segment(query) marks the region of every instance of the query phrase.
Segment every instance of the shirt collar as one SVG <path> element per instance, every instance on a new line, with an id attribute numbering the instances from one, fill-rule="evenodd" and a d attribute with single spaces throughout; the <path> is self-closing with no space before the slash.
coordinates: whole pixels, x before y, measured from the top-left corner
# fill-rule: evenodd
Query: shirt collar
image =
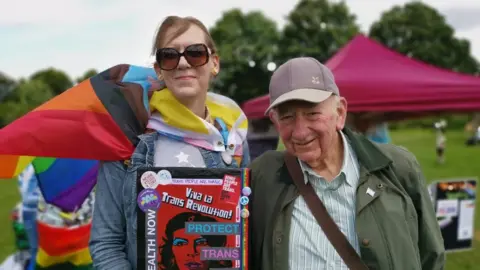
<path id="1" fill-rule="evenodd" d="M 340 173 L 336 177 L 343 175 L 349 185 L 352 186 L 352 183 L 349 182 L 348 177 L 346 177 L 347 168 L 348 162 L 350 158 L 350 154 L 351 148 L 349 143 L 346 137 L 343 133 L 342 131 L 339 131 L 340 134 L 342 139 L 343 146 L 343 159 L 341 168 Z M 314 175 L 318 177 L 323 177 L 319 175 L 307 164 L 299 159 L 300 166 L 303 172 L 309 174 Z M 305 177 L 304 182 L 305 180 L 305 184 L 307 184 L 309 178 Z"/>

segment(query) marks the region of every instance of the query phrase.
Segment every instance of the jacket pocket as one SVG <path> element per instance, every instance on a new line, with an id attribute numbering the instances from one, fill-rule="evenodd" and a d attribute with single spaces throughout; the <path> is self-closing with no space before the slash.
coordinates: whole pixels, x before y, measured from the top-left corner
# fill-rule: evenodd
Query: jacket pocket
<path id="1" fill-rule="evenodd" d="M 412 270 L 421 269 L 421 265 L 419 259 L 418 245 L 415 236 L 416 232 L 412 231 L 417 225 L 413 223 L 416 219 L 415 210 L 409 200 L 409 197 L 394 189 L 386 188 L 378 200 L 373 203 L 369 208 L 372 220 L 369 224 L 375 222 L 376 228 L 372 228 L 381 239 L 382 245 L 385 251 L 381 252 L 385 258 L 386 265 L 382 265 L 381 269 L 403 270 L 406 269 Z M 374 253 L 381 254 L 376 249 Z"/>
<path id="2" fill-rule="evenodd" d="M 388 235 L 383 229 L 382 231 L 382 226 L 380 225 L 378 220 L 377 218 L 377 214 L 374 208 L 372 207 L 370 208 L 373 218 L 373 219 L 376 225 L 376 229 L 378 230 L 379 237 L 381 240 L 381 244 L 382 242 L 385 252 L 384 254 L 386 261 L 384 262 L 388 264 L 388 269 L 394 270 L 392 259 L 392 254 L 389 243 L 388 238 L 387 239 Z"/>

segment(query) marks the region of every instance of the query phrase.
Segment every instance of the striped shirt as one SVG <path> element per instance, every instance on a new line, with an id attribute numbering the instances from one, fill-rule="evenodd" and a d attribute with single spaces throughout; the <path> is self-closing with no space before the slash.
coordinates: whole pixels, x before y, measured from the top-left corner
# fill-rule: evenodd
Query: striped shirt
<path id="1" fill-rule="evenodd" d="M 330 182 L 325 181 L 325 179 L 313 171 L 309 166 L 302 162 L 300 162 L 301 167 L 304 172 L 305 184 L 309 181 L 324 204 L 330 215 L 355 249 L 359 254 L 359 246 L 358 239 L 355 228 L 355 194 L 359 179 L 359 168 L 358 161 L 353 150 L 347 141 L 343 133 L 341 133 L 344 149 L 344 158 L 341 172 Z M 301 195 L 295 200 L 292 216 L 289 244 L 289 269 L 294 270 L 326 269 L 339 270 L 348 269 L 348 268 L 329 241 L 309 209 Z"/>

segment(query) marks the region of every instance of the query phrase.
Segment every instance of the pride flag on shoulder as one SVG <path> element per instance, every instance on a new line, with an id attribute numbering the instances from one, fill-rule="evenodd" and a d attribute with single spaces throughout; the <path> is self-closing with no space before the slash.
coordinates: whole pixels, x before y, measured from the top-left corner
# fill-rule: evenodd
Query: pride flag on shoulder
<path id="1" fill-rule="evenodd" d="M 69 158 L 108 161 L 128 160 L 138 142 L 138 135 L 143 134 L 149 122 L 164 133 L 197 144 L 201 147 L 216 147 L 211 145 L 203 146 L 200 139 L 221 137 L 217 129 L 203 121 L 197 121 L 195 128 L 185 129 L 185 122 L 179 121 L 171 114 L 172 110 L 178 115 L 182 108 L 181 104 L 172 105 L 175 100 L 171 98 L 163 82 L 159 81 L 153 68 L 142 67 L 124 64 L 112 67 L 84 81 L 52 99 L 0 130 L 0 162 L 7 165 L 0 167 L 0 178 L 11 178 L 16 176 L 36 157 Z M 241 144 L 246 138 L 248 122 L 242 110 L 232 99 L 208 92 L 207 106 L 214 117 L 221 117 L 234 132 L 230 132 L 231 142 L 236 155 L 241 155 L 242 149 Z M 152 120 L 151 115 L 156 112 L 162 115 Z M 162 108 L 166 111 L 159 112 Z"/>
<path id="2" fill-rule="evenodd" d="M 144 131 L 149 117 L 148 100 L 148 92 L 162 87 L 153 69 L 127 65 L 117 65 L 90 78 L 71 88 L 28 113 L 0 130 L 0 155 L 6 155 L 0 159 L 9 162 L 8 172 L 2 170 L 0 177 L 12 176 L 23 170 L 22 165 L 28 163 L 17 156 L 93 159 L 91 160 L 120 160 L 129 158 L 138 140 L 137 136 Z"/>

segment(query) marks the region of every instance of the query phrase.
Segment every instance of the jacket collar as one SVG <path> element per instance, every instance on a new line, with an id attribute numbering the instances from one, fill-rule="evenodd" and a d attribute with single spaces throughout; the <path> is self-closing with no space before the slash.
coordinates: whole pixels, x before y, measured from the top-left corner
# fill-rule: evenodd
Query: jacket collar
<path id="1" fill-rule="evenodd" d="M 343 156 L 342 167 L 341 165 L 339 176 L 342 174 L 345 179 L 348 185 L 352 186 L 353 184 L 350 179 L 350 182 L 349 180 L 350 178 L 346 176 L 348 169 L 348 167 L 352 165 L 351 163 L 352 159 L 352 149 L 349 141 L 342 130 L 338 133 L 341 135 L 342 142 L 344 146 L 343 149 Z M 300 160 L 299 159 L 300 166 L 303 172 L 320 177 L 309 165 L 304 162 Z M 309 178 L 305 177 L 304 182 L 305 180 L 305 184 L 307 184 Z"/>
<path id="2" fill-rule="evenodd" d="M 357 156 L 360 164 L 362 166 L 369 172 L 373 172 L 384 168 L 388 166 L 392 163 L 392 160 L 385 155 L 374 143 L 364 136 L 354 132 L 348 128 L 344 128 L 343 131 L 350 143 L 353 150 Z"/>
<path id="3" fill-rule="evenodd" d="M 388 167 L 393 161 L 383 153 L 376 144 L 372 142 L 362 135 L 354 132 L 347 128 L 342 130 L 345 135 L 357 157 L 360 167 L 360 184 L 368 180 L 372 181 L 373 187 L 382 184 L 379 178 L 370 176 L 374 172 Z M 284 164 L 278 172 L 280 183 L 285 183 L 284 190 L 285 194 L 281 202 L 281 209 L 283 209 L 299 196 L 299 191 L 293 183 L 293 181 L 284 162 Z M 356 210 L 357 214 L 380 195 L 382 189 L 380 189 L 371 196 L 361 196 L 357 198 L 357 203 Z M 358 185 L 357 194 L 366 194 L 369 185 Z"/>
<path id="4" fill-rule="evenodd" d="M 382 169 L 388 167 L 393 161 L 388 157 L 380 150 L 376 144 L 371 141 L 366 137 L 353 131 L 348 128 L 344 128 L 342 131 L 348 141 L 349 141 L 351 148 L 354 152 L 359 162 L 360 167 L 361 171 L 361 175 L 366 175 Z M 281 181 L 292 182 L 292 179 L 291 179 L 285 164 L 282 160 L 283 164 L 282 169 L 280 172 Z"/>

